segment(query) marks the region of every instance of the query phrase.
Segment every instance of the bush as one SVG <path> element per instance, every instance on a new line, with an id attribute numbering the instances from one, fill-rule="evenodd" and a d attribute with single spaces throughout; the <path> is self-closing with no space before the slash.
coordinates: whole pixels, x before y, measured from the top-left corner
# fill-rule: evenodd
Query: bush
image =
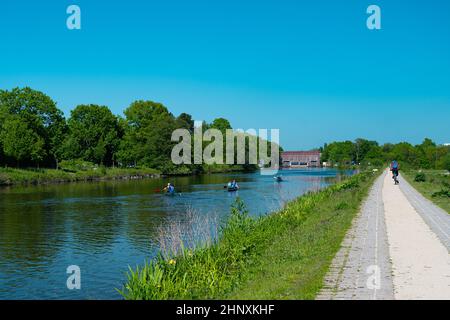
<path id="1" fill-rule="evenodd" d="M 450 154 L 447 154 L 446 158 L 445 156 L 443 163 L 444 161 L 443 168 L 449 172 L 450 172 Z"/>
<path id="2" fill-rule="evenodd" d="M 425 182 L 426 180 L 426 175 L 422 172 L 418 173 L 417 173 L 414 179 L 414 181 L 419 182 Z"/>
<path id="3" fill-rule="evenodd" d="M 97 167 L 96 165 L 90 162 L 81 160 L 65 160 L 61 162 L 59 166 L 63 171 L 73 172 L 82 171 L 88 171 L 92 170 Z"/>
<path id="4" fill-rule="evenodd" d="M 442 189 L 443 190 L 433 193 L 432 196 L 433 198 L 437 197 L 450 198 L 450 190 L 446 190 Z"/>

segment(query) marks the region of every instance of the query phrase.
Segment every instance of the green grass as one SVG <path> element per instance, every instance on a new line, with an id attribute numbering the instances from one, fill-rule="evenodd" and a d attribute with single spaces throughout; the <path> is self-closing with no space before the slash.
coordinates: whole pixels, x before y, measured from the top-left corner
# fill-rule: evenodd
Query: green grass
<path id="1" fill-rule="evenodd" d="M 182 247 L 178 254 L 162 253 L 154 260 L 129 272 L 127 281 L 120 293 L 127 299 L 314 299 L 322 285 L 323 279 L 352 221 L 375 178 L 372 173 L 362 173 L 316 193 L 310 193 L 291 202 L 278 212 L 256 219 L 250 217 L 243 204 L 238 200 L 232 208 L 230 217 L 220 233 L 219 239 L 208 246 L 198 246 L 193 250 Z"/>
<path id="2" fill-rule="evenodd" d="M 450 176 L 447 171 L 441 170 L 409 170 L 403 172 L 403 175 L 407 181 L 427 198 L 446 211 L 450 214 Z M 424 180 L 426 181 L 419 181 Z"/>
<path id="3" fill-rule="evenodd" d="M 140 169 L 130 168 L 125 169 L 117 168 L 108 168 L 100 167 L 96 169 L 83 170 L 71 172 L 53 169 L 26 169 L 4 168 L 0 168 L 0 186 L 28 184 L 40 184 L 64 182 L 84 181 L 117 179 L 126 178 L 134 176 L 147 176 L 156 175 L 160 174 L 157 170 L 145 168 Z"/>

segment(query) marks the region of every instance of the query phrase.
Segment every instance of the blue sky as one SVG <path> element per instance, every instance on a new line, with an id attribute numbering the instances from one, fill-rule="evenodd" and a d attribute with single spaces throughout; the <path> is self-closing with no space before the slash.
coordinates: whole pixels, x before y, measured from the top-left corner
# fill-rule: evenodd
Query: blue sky
<path id="1" fill-rule="evenodd" d="M 147 99 L 162 102 L 176 115 L 187 111 L 197 120 L 210 121 L 216 117 L 225 117 L 237 128 L 279 128 L 282 145 L 287 149 L 309 149 L 331 141 L 364 137 L 382 142 L 408 141 L 417 144 L 425 137 L 430 137 L 440 143 L 450 142 L 450 1 L 358 0 L 280 1 L 208 0 L 147 0 L 108 1 L 104 0 L 38 1 L 3 0 L 0 4 L 0 89 L 10 89 L 16 86 L 28 86 L 43 91 L 55 99 L 67 116 L 77 104 L 92 103 L 107 105 L 118 115 L 135 99 Z M 366 8 L 371 4 L 380 5 L 382 12 L 382 30 L 372 32 L 366 28 Z M 79 5 L 82 12 L 82 30 L 66 29 L 66 8 L 71 4 Z"/>

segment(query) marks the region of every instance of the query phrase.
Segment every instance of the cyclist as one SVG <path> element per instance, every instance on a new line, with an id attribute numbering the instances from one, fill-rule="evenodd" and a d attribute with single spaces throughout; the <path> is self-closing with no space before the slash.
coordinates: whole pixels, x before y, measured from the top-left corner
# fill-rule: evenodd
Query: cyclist
<path id="1" fill-rule="evenodd" d="M 392 161 L 390 165 L 390 169 L 392 173 L 393 176 L 392 177 L 397 185 L 398 182 L 399 168 L 400 167 L 398 161 L 394 160 L 395 161 Z"/>

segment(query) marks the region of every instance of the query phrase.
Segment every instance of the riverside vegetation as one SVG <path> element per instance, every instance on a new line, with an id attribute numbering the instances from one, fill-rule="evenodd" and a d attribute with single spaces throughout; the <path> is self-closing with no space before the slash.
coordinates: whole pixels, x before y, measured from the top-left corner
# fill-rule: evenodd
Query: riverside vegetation
<path id="1" fill-rule="evenodd" d="M 124 112 L 125 117 L 114 115 L 108 107 L 97 105 L 80 105 L 73 109 L 69 118 L 65 119 L 62 112 L 51 98 L 43 93 L 27 87 L 0 91 L 0 165 L 6 169 L 0 169 L 0 184 L 33 183 L 44 183 L 52 181 L 73 181 L 127 177 L 135 175 L 147 176 L 158 173 L 169 174 L 188 174 L 254 170 L 258 167 L 247 163 L 239 165 L 198 164 L 188 165 L 174 165 L 171 160 L 171 151 L 176 142 L 171 141 L 172 132 L 176 129 L 186 129 L 193 134 L 194 122 L 190 114 L 182 113 L 176 117 L 162 104 L 151 101 L 134 101 Z M 228 120 L 223 118 L 216 118 L 210 123 L 203 123 L 203 129 L 218 129 L 225 135 L 226 130 L 232 128 Z M 90 168 L 67 169 L 67 164 L 73 168 L 73 164 Z M 209 144 L 204 143 L 203 149 Z"/>
<path id="2" fill-rule="evenodd" d="M 445 210 L 450 214 L 450 174 L 448 171 L 440 170 L 406 170 L 403 175 L 407 181 L 427 198 Z"/>
<path id="3" fill-rule="evenodd" d="M 190 114 L 185 113 L 175 116 L 161 103 L 150 101 L 134 101 L 124 111 L 124 117 L 114 115 L 108 107 L 92 104 L 76 106 L 71 112 L 70 116 L 67 120 L 54 101 L 44 93 L 26 87 L 9 90 L 0 90 L 0 166 L 8 169 L 0 169 L 0 183 L 6 184 L 63 181 L 86 180 L 86 176 L 100 178 L 117 177 L 128 177 L 141 172 L 145 175 L 156 172 L 164 174 L 192 174 L 235 171 L 252 171 L 257 169 L 256 165 L 249 163 L 248 157 L 243 165 L 195 164 L 174 165 L 171 160 L 171 151 L 176 142 L 171 141 L 172 132 L 176 129 L 186 129 L 193 134 L 194 122 Z M 425 139 L 422 144 L 414 146 L 406 142 L 380 145 L 376 142 L 363 139 L 353 141 L 334 142 L 318 148 L 322 153 L 322 160 L 333 166 L 348 167 L 353 165 L 370 166 L 379 166 L 395 158 L 404 165 L 419 169 L 439 169 L 450 170 L 450 146 L 437 145 L 429 139 Z M 225 135 L 227 129 L 233 129 L 229 121 L 223 118 L 216 118 L 210 123 L 203 122 L 203 129 L 218 129 Z M 64 161 L 86 163 L 90 163 L 91 170 L 79 170 L 67 172 L 63 165 Z M 213 142 L 203 142 L 203 149 Z M 135 172 L 126 172 L 130 168 L 135 168 Z M 248 155 L 248 139 L 245 148 Z"/>
<path id="4" fill-rule="evenodd" d="M 163 250 L 158 257 L 142 266 L 130 270 L 126 284 L 119 292 L 127 299 L 313 299 L 322 286 L 322 281 L 353 219 L 359 210 L 361 203 L 377 175 L 372 172 L 363 172 L 334 185 L 317 192 L 307 194 L 285 205 L 280 211 L 258 218 L 251 218 L 243 203 L 238 199 L 231 209 L 231 214 L 228 220 L 219 231 L 219 235 L 201 243 L 187 243 L 181 240 L 169 250 Z"/>

